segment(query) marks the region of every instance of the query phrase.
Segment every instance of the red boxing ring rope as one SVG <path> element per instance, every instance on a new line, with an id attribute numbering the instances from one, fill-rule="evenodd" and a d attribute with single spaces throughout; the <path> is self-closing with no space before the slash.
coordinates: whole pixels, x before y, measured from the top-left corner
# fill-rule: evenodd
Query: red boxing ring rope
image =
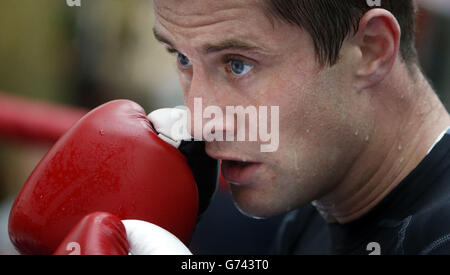
<path id="1" fill-rule="evenodd" d="M 12 140 L 18 140 L 36 143 L 54 143 L 76 122 L 89 111 L 81 108 L 61 106 L 56 104 L 47 103 L 3 94 L 0 94 L 0 138 L 4 138 Z"/>

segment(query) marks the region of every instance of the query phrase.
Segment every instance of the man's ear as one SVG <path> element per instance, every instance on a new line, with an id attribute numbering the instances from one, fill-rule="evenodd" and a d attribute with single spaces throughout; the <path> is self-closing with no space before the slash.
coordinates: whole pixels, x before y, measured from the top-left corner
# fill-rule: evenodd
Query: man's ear
<path id="1" fill-rule="evenodd" d="M 369 10 L 360 21 L 358 29 L 352 39 L 354 44 L 357 46 L 361 53 L 360 60 L 357 64 L 355 75 L 357 79 L 357 86 L 361 89 L 367 88 L 382 82 L 391 70 L 399 53 L 401 30 L 398 22 L 394 16 L 387 10 L 378 8 Z"/>

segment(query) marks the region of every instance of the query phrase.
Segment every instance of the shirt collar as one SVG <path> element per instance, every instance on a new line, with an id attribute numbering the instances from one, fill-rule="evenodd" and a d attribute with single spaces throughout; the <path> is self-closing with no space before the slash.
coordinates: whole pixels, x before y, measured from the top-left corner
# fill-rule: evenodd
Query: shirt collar
<path id="1" fill-rule="evenodd" d="M 436 145 L 441 140 L 445 134 L 450 134 L 450 126 L 444 131 L 443 131 L 435 141 L 434 143 L 430 148 L 427 153 L 427 155 L 429 154 Z"/>

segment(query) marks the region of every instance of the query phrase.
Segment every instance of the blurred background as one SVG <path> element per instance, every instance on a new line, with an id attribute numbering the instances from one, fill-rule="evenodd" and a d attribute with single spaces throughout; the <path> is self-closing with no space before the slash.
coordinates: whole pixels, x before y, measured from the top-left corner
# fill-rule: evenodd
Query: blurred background
<path id="1" fill-rule="evenodd" d="M 154 39 L 152 33 L 153 20 L 151 0 L 81 0 L 82 7 L 68 7 L 65 0 L 0 0 L 0 254 L 15 254 L 7 233 L 8 216 L 13 200 L 33 169 L 58 137 L 87 111 L 112 99 L 128 99 L 136 101 L 148 111 L 163 107 L 171 107 L 183 104 L 183 98 L 176 73 L 175 58 L 169 55 Z M 242 215 L 234 207 L 226 186 L 222 186 L 213 203 L 199 224 L 190 247 L 195 254 L 267 254 L 282 216 L 266 220 L 253 220 Z M 422 0 L 419 4 L 417 43 L 423 69 L 438 94 L 446 106 L 450 105 L 450 0 Z M 38 126 L 41 122 L 46 122 L 47 127 Z M 17 110 L 24 111 L 17 116 Z"/>

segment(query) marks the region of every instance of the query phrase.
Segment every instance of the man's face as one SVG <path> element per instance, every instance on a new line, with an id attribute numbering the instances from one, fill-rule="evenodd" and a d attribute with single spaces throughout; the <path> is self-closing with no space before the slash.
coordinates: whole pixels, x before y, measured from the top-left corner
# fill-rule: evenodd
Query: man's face
<path id="1" fill-rule="evenodd" d="M 339 63 L 331 68 L 320 66 L 317 61 L 311 36 L 299 27 L 280 22 L 269 15 L 262 1 L 255 0 L 205 1 L 154 0 L 156 17 L 155 30 L 158 39 L 164 42 L 170 51 L 175 53 L 186 105 L 193 112 L 194 98 L 201 98 L 204 106 L 213 105 L 221 107 L 224 113 L 227 106 L 279 106 L 279 148 L 276 152 L 264 153 L 259 149 L 262 142 L 209 142 L 206 148 L 210 156 L 223 160 L 223 174 L 225 178 L 236 183 L 231 184 L 232 195 L 240 210 L 250 216 L 267 217 L 285 212 L 319 198 L 332 190 L 345 175 L 360 151 L 364 139 L 368 138 L 369 123 L 362 123 L 360 117 L 365 115 L 365 109 L 370 105 L 355 101 L 356 94 L 352 85 L 351 61 L 344 49 Z"/>

